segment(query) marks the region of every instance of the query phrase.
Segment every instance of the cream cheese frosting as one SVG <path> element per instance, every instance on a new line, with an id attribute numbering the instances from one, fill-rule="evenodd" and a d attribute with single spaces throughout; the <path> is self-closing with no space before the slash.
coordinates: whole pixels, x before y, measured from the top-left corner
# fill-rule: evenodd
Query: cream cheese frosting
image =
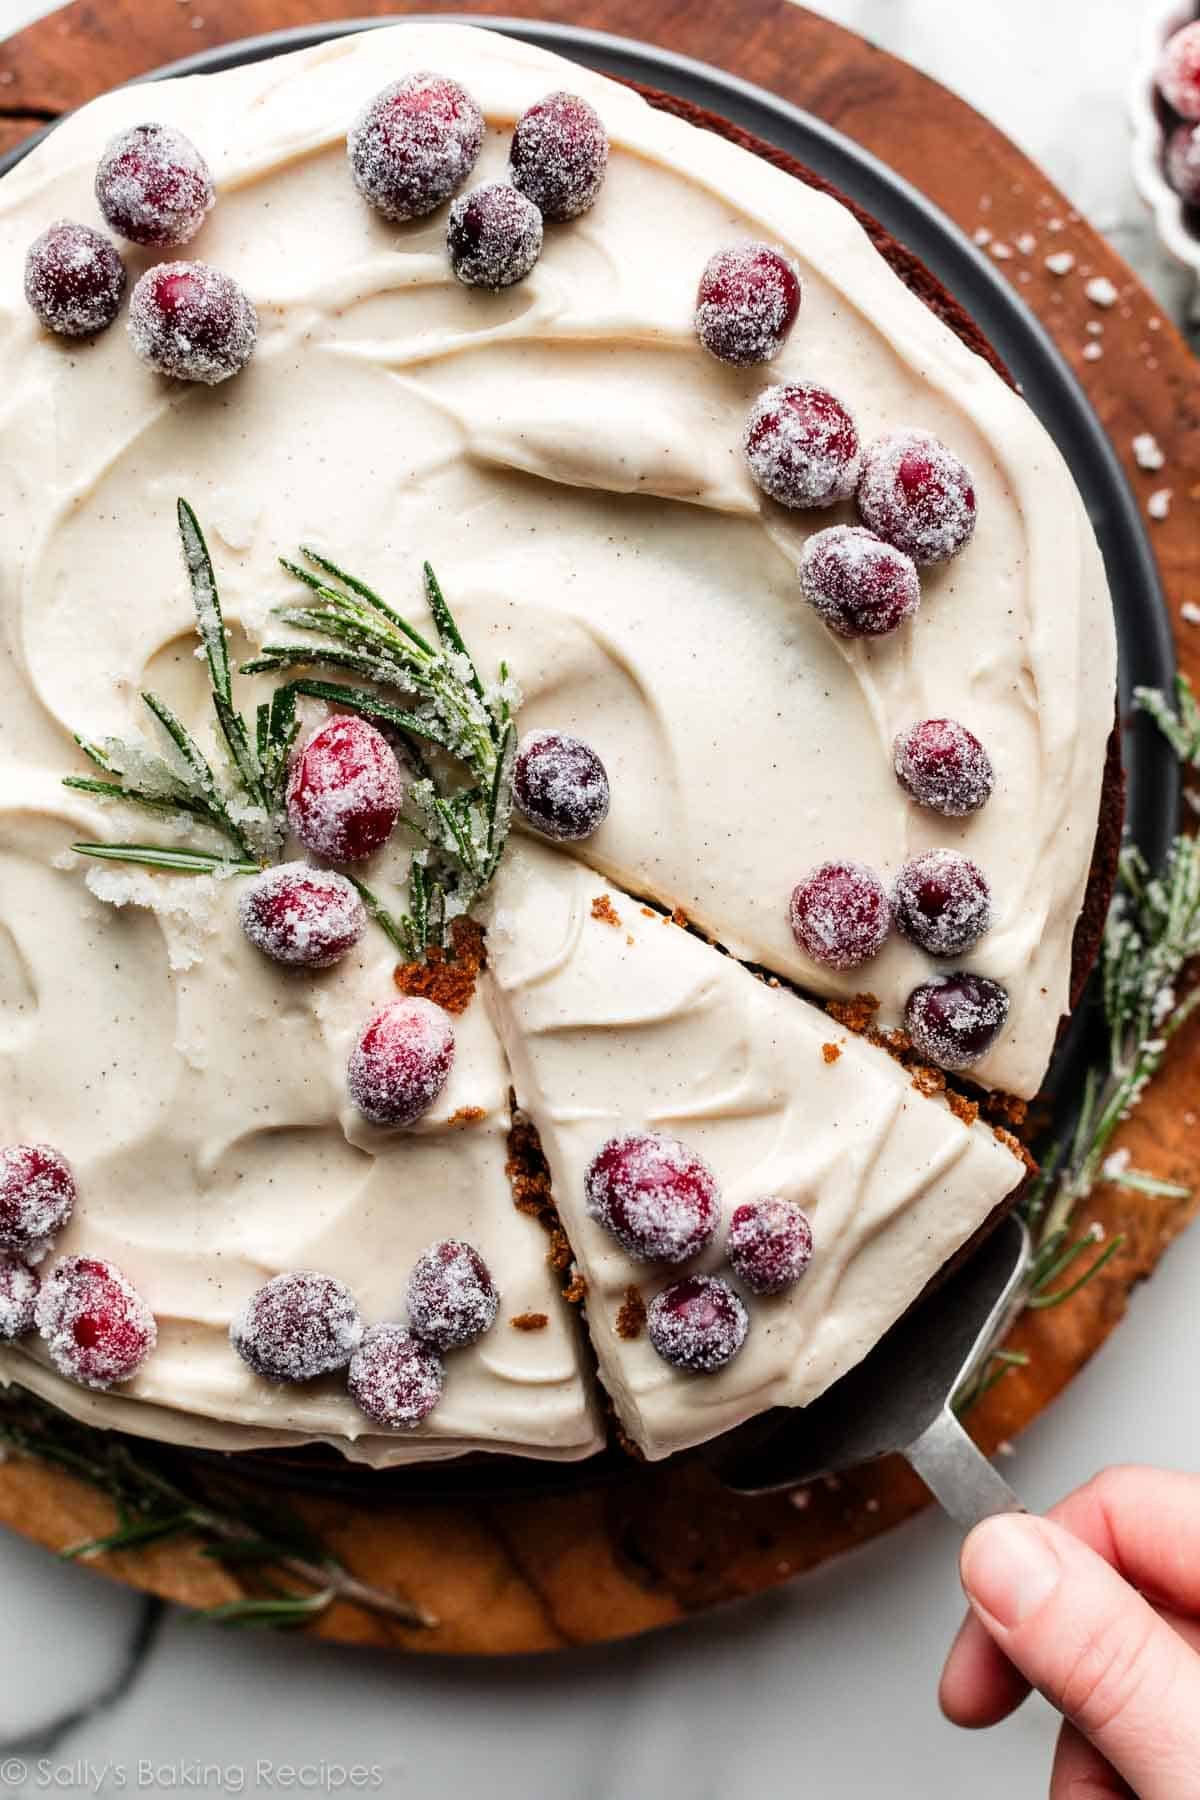
<path id="1" fill-rule="evenodd" d="M 67 120 L 0 185 L 0 625 L 0 1137 L 55 1142 L 78 1170 L 83 1204 L 61 1247 L 114 1255 L 160 1316 L 160 1348 L 119 1397 L 71 1391 L 26 1347 L 4 1352 L 0 1364 L 71 1408 L 186 1442 L 330 1441 L 376 1461 L 501 1446 L 536 1455 L 583 1456 L 599 1439 L 578 1350 L 532 1222 L 514 1212 L 503 1175 L 508 1072 L 480 1003 L 463 1020 L 455 1076 L 440 1108 L 410 1137 L 374 1135 L 349 1115 L 340 1078 L 352 1024 L 390 991 L 387 946 L 365 940 L 352 965 L 301 982 L 256 958 L 236 929 L 231 885 L 112 881 L 59 865 L 70 838 L 124 836 L 122 820 L 58 784 L 78 764 L 71 734 L 133 736 L 145 686 L 198 722 L 205 698 L 172 519 L 184 493 L 207 527 L 237 652 L 270 638 L 269 610 L 291 597 L 275 558 L 307 540 L 364 574 L 419 623 L 419 562 L 431 560 L 482 663 L 508 658 L 525 691 L 520 726 L 575 730 L 604 757 L 614 792 L 609 820 L 578 854 L 609 880 L 687 914 L 724 947 L 826 995 L 871 986 L 892 1021 L 930 963 L 901 940 L 848 979 L 808 962 L 787 928 L 787 896 L 798 877 L 829 856 L 852 856 L 888 875 L 935 843 L 965 849 L 991 880 L 997 918 L 967 963 L 1011 991 L 1009 1026 L 974 1075 L 1025 1096 L 1037 1091 L 1068 996 L 1071 937 L 1087 878 L 1115 680 L 1111 611 L 1096 543 L 1063 460 L 1021 400 L 898 282 L 845 209 L 735 147 L 651 109 L 629 90 L 512 40 L 462 27 L 414 25 L 373 32 L 263 64 L 106 95 Z M 698 350 L 690 321 L 698 274 L 715 247 L 767 237 L 796 257 L 806 288 L 799 321 L 768 377 L 818 379 L 851 406 L 864 437 L 906 423 L 936 432 L 973 468 L 980 519 L 973 542 L 955 562 L 925 576 L 921 613 L 897 640 L 845 645 L 801 601 L 795 569 L 806 536 L 840 514 L 786 514 L 754 489 L 740 457 L 741 421 L 767 375 L 724 368 Z M 213 166 L 219 200 L 189 252 L 229 271 L 256 303 L 261 342 L 247 371 L 216 390 L 166 383 L 136 362 L 121 324 L 93 341 L 65 343 L 41 332 L 21 296 L 24 249 L 53 217 L 94 221 L 93 170 L 112 133 L 150 114 L 189 133 Z M 548 236 L 529 279 L 499 295 L 462 289 L 447 268 L 443 214 L 400 228 L 379 220 L 352 191 L 343 150 L 348 123 L 383 83 L 420 68 L 444 69 L 476 95 L 489 127 L 475 179 L 501 176 L 513 120 L 551 88 L 567 86 L 595 104 L 614 144 L 606 184 L 593 211 Z M 524 1337 L 504 1326 L 453 1360 L 445 1401 L 412 1439 L 372 1437 L 335 1384 L 281 1393 L 247 1375 L 222 1337 L 245 1292 L 277 1269 L 318 1264 L 349 1282 L 370 1318 L 393 1311 L 412 1255 L 448 1231 L 478 1240 L 501 1282 L 503 1314 L 546 1310 L 552 1326 Z M 891 737 L 914 719 L 948 713 L 982 737 L 997 768 L 993 799 L 969 821 L 935 820 L 904 801 L 891 772 Z M 961 1172 L 891 1221 L 914 1293 L 976 1216 Z M 817 1386 L 754 1361 L 714 1383 L 704 1421 L 662 1420 L 644 1370 L 631 1377 L 629 1408 L 663 1446 L 779 1387 L 804 1398 Z M 839 1277 L 840 1351 L 816 1358 L 828 1377 L 862 1351 L 892 1305 L 894 1264 L 846 1252 L 848 1269 L 876 1272 L 857 1327 L 844 1309 L 860 1278 Z M 677 975 L 643 957 L 641 978 L 668 1013 Z M 397 848 L 370 870 L 386 891 L 403 860 Z M 451 1114 L 478 1104 L 485 1122 L 451 1134 Z M 131 277 L 154 257 L 128 250 Z M 909 1223 L 941 1208 L 936 1231 Z M 822 1333 L 807 1319 L 804 1359 Z"/>

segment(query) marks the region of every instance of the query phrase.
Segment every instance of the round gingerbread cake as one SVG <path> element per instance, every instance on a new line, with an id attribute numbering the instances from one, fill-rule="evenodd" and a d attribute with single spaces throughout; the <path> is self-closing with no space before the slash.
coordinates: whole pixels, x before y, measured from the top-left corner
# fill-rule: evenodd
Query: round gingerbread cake
<path id="1" fill-rule="evenodd" d="M 85 1420 L 182 1445 L 237 1451 L 321 1443 L 374 1467 L 490 1452 L 563 1461 L 589 1457 L 613 1431 L 650 1459 L 700 1443 L 775 1405 L 804 1406 L 855 1364 L 1023 1183 L 1029 1159 L 1007 1126 L 1037 1092 L 1095 944 L 1106 882 L 1092 880 L 1116 681 L 1110 594 L 1084 507 L 1055 446 L 989 357 L 904 283 L 839 199 L 604 78 L 488 31 L 417 24 L 360 34 L 262 64 L 105 95 L 66 121 L 0 185 L 0 361 L 7 395 L 0 478 L 0 1374 Z"/>

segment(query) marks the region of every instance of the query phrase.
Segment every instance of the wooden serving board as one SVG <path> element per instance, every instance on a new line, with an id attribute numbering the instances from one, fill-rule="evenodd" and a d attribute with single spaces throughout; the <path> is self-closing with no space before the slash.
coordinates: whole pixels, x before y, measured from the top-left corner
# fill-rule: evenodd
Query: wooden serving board
<path id="1" fill-rule="evenodd" d="M 554 20 L 649 40 L 752 80 L 827 120 L 908 178 L 970 233 L 985 227 L 1012 254 L 997 259 L 1080 377 L 1142 500 L 1169 486 L 1170 514 L 1151 528 L 1174 621 L 1181 666 L 1200 684 L 1200 625 L 1182 622 L 1182 605 L 1200 601 L 1200 371 L 1182 339 L 1126 265 L 1010 141 L 960 99 L 856 36 L 784 0 L 586 0 L 477 0 L 475 11 Z M 431 1632 L 409 1631 L 347 1606 L 334 1607 L 313 1629 L 322 1637 L 422 1651 L 496 1654 L 558 1648 L 633 1634 L 770 1587 L 906 1519 L 928 1499 L 902 1464 L 886 1462 L 795 1498 L 744 1501 L 727 1494 L 699 1464 L 631 1469 L 611 1482 L 544 1497 L 398 1506 L 296 1498 L 295 1504 L 358 1575 L 420 1602 L 442 1622 Z M 1099 1189 L 1088 1216 L 1127 1236 L 1126 1250 L 1069 1306 L 1025 1316 L 1013 1340 L 1032 1360 L 999 1384 L 970 1419 L 986 1450 L 1015 1435 L 1052 1401 L 1122 1318 L 1128 1295 L 1200 1207 L 1200 1155 L 1190 1123 L 1200 1065 L 1200 1013 L 1123 1138 L 1138 1165 L 1194 1189 L 1188 1203 Z M 0 45 L 0 149 L 108 87 L 202 48 L 289 25 L 416 10 L 434 14 L 459 8 L 431 0 L 410 9 L 380 0 L 78 0 Z M 111 1528 L 109 1508 L 93 1491 L 29 1462 L 0 1465 L 0 1522 L 54 1549 Z M 185 1546 L 171 1545 L 103 1559 L 105 1573 L 185 1604 L 207 1605 L 238 1597 L 236 1581 Z M 1130 442 L 1140 432 L 1153 432 L 1169 459 L 1158 474 L 1137 468 Z M 1085 296 L 1083 277 L 1106 276 L 1118 289 L 1118 304 L 1103 311 Z M 1077 259 L 1070 280 L 1049 273 L 1043 258 L 1057 249 Z M 1027 233 L 1038 239 L 1032 254 L 1019 249 Z"/>

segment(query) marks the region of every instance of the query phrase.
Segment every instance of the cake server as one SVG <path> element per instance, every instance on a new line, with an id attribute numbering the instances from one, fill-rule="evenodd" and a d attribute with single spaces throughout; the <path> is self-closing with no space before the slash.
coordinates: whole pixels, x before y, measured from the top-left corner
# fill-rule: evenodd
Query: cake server
<path id="1" fill-rule="evenodd" d="M 757 1494 L 797 1487 L 892 1453 L 901 1453 L 964 1533 L 992 1514 L 1026 1510 L 1011 1488 L 969 1437 L 952 1407 L 955 1398 L 1009 1323 L 1030 1251 L 1027 1229 L 1011 1214 L 953 1275 L 906 1313 L 864 1360 L 806 1408 L 775 1412 L 707 1448 L 706 1458 L 724 1483 L 738 1493 Z"/>

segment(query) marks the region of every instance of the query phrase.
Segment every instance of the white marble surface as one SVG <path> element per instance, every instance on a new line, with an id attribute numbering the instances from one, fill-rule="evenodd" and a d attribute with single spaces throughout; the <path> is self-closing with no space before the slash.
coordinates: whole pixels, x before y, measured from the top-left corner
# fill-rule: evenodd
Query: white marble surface
<path id="1" fill-rule="evenodd" d="M 638 1800 L 675 1791 L 708 1800 L 786 1795 L 1001 1799 L 1044 1792 L 1054 1721 L 1038 1702 L 986 1737 L 960 1735 L 940 1721 L 933 1696 L 942 1654 L 959 1612 L 953 1528 L 930 1516 L 823 1573 L 719 1618 L 630 1646 L 503 1666 L 445 1661 L 408 1664 L 261 1636 L 229 1636 L 195 1626 L 7 1537 L 0 1542 L 0 1798 L 41 1792 L 266 1793 L 289 1786 L 281 1765 L 305 1765 L 290 1790 L 333 1791 L 354 1765 L 366 1771 L 367 1790 L 423 1799 L 447 1792 L 506 1800 L 551 1792 L 571 1800 Z M 1181 285 L 1158 255 L 1127 174 L 1124 90 L 1141 0 L 819 0 L 816 8 L 904 55 L 962 92 L 1019 140 L 1117 244 L 1173 311 L 1182 307 Z M 1200 1363 L 1200 1229 L 1172 1250 L 1155 1282 L 1136 1296 L 1128 1322 L 1053 1411 L 1028 1432 L 1006 1470 L 1029 1504 L 1039 1508 L 1114 1458 L 1196 1467 L 1198 1455 L 1191 1373 Z M 0 30 L 52 10 L 43 0 L 0 0 Z M 213 13 L 221 0 L 191 0 Z"/>

